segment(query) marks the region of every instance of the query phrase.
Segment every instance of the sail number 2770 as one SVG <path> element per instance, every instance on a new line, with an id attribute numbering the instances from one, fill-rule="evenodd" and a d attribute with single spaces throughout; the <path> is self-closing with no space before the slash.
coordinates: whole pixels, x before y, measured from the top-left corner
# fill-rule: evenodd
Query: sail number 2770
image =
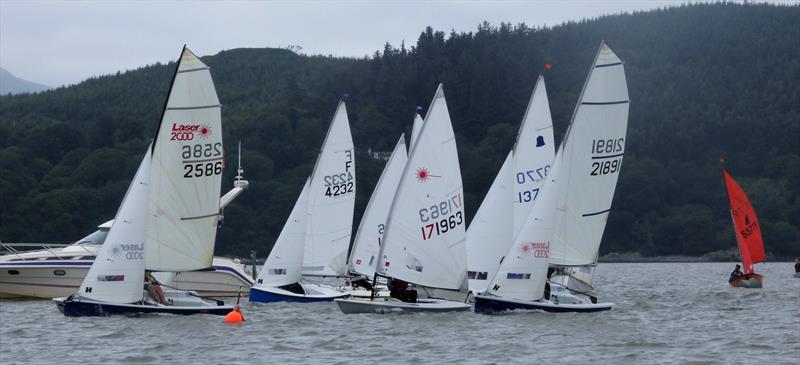
<path id="1" fill-rule="evenodd" d="M 464 224 L 464 218 L 461 209 L 462 205 L 461 194 L 457 193 L 446 200 L 441 202 L 419 210 L 419 215 L 421 223 L 429 223 L 420 227 L 423 240 L 431 239 L 435 235 L 441 235 L 458 226 Z"/>

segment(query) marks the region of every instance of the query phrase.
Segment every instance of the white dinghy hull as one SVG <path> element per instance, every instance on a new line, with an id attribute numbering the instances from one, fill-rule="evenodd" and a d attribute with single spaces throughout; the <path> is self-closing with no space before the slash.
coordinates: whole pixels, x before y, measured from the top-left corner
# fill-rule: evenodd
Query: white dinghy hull
<path id="1" fill-rule="evenodd" d="M 340 299 L 334 300 L 344 314 L 387 313 L 395 313 L 406 312 L 410 313 L 425 312 L 444 312 L 467 311 L 471 308 L 470 304 L 438 299 L 420 299 L 415 303 L 403 302 L 393 298 L 376 298 L 372 300 L 346 299 Z"/>
<path id="2" fill-rule="evenodd" d="M 493 295 L 479 294 L 475 296 L 475 312 L 478 313 L 490 314 L 516 310 L 539 310 L 547 312 L 568 312 L 589 313 L 609 310 L 614 307 L 614 303 L 577 303 L 561 304 L 545 300 L 530 301 L 505 298 Z"/>
<path id="3" fill-rule="evenodd" d="M 350 296 L 350 293 L 337 290 L 336 288 L 330 286 L 307 283 L 300 283 L 306 293 L 297 293 L 277 287 L 265 286 L 253 286 L 250 290 L 249 302 L 256 302 L 266 303 L 279 302 L 299 302 L 303 303 L 324 302 L 329 302 L 339 298 L 346 298 Z"/>

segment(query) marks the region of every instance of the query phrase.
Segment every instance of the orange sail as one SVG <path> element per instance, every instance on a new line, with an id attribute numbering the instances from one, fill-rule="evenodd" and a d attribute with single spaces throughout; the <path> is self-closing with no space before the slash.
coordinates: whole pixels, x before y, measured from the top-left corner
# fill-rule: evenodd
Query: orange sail
<path id="1" fill-rule="evenodd" d="M 753 273 L 753 264 L 765 261 L 764 247 L 759 223 L 754 210 L 744 191 L 725 169 L 722 170 L 724 176 L 730 204 L 731 214 L 744 269 L 746 274 Z"/>

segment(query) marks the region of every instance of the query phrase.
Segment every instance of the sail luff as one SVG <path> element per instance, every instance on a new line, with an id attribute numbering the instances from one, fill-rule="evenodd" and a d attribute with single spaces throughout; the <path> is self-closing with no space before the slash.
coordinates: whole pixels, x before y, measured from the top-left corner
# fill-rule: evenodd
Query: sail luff
<path id="1" fill-rule="evenodd" d="M 307 219 L 308 197 L 310 182 L 310 177 L 304 185 L 266 261 L 257 279 L 257 285 L 275 286 L 276 287 L 299 282 L 302 277 L 302 269 L 305 240 L 307 228 Z"/>
<path id="2" fill-rule="evenodd" d="M 355 237 L 349 261 L 349 270 L 370 277 L 374 275 L 375 271 L 373 263 L 379 261 L 378 253 L 383 237 L 391 203 L 398 187 L 401 175 L 407 161 L 407 154 L 404 134 L 402 134 L 377 182 L 363 215 Z"/>
<path id="3" fill-rule="evenodd" d="M 143 296 L 144 270 L 145 233 L 147 226 L 147 196 L 149 192 L 149 176 L 151 164 L 151 150 L 149 146 L 143 158 L 119 208 L 104 244 L 82 282 L 78 294 L 84 297 L 100 301 L 119 304 L 136 302 L 141 300 Z"/>

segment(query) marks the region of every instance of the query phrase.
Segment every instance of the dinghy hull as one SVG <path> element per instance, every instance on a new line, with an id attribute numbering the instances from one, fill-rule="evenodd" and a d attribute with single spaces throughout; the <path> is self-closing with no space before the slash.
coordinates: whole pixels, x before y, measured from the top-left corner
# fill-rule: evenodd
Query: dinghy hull
<path id="1" fill-rule="evenodd" d="M 345 299 L 340 299 L 334 300 L 342 312 L 346 314 L 383 313 L 389 313 L 408 312 L 412 313 L 421 312 L 444 312 L 467 311 L 471 308 L 470 304 L 437 299 L 421 299 L 414 303 L 403 302 L 392 298 L 377 298 L 373 300 Z"/>
<path id="2" fill-rule="evenodd" d="M 731 287 L 744 288 L 763 288 L 763 276 L 755 273 L 745 274 L 736 278 L 730 283 Z"/>
<path id="3" fill-rule="evenodd" d="M 300 294 L 276 287 L 258 286 L 254 286 L 250 289 L 249 300 L 251 302 L 269 303 L 276 302 L 297 302 L 302 303 L 329 302 L 339 298 L 349 298 L 350 293 L 338 291 L 331 287 L 316 285 L 303 284 L 306 294 Z"/>
<path id="4" fill-rule="evenodd" d="M 602 303 L 560 304 L 544 300 L 538 301 L 527 301 L 503 298 L 501 297 L 480 294 L 475 297 L 474 309 L 476 313 L 490 314 L 516 310 L 539 310 L 549 312 L 567 312 L 588 313 L 604 311 L 612 309 L 614 305 L 613 303 Z"/>
<path id="5" fill-rule="evenodd" d="M 72 296 L 65 298 L 59 298 L 53 299 L 56 303 L 58 309 L 66 316 L 82 317 L 89 316 L 134 315 L 139 314 L 155 313 L 185 315 L 201 314 L 224 315 L 232 311 L 234 307 L 230 305 L 214 305 L 210 304 L 193 306 L 171 306 L 155 305 L 151 303 L 139 304 L 118 304 L 101 302 Z"/>

